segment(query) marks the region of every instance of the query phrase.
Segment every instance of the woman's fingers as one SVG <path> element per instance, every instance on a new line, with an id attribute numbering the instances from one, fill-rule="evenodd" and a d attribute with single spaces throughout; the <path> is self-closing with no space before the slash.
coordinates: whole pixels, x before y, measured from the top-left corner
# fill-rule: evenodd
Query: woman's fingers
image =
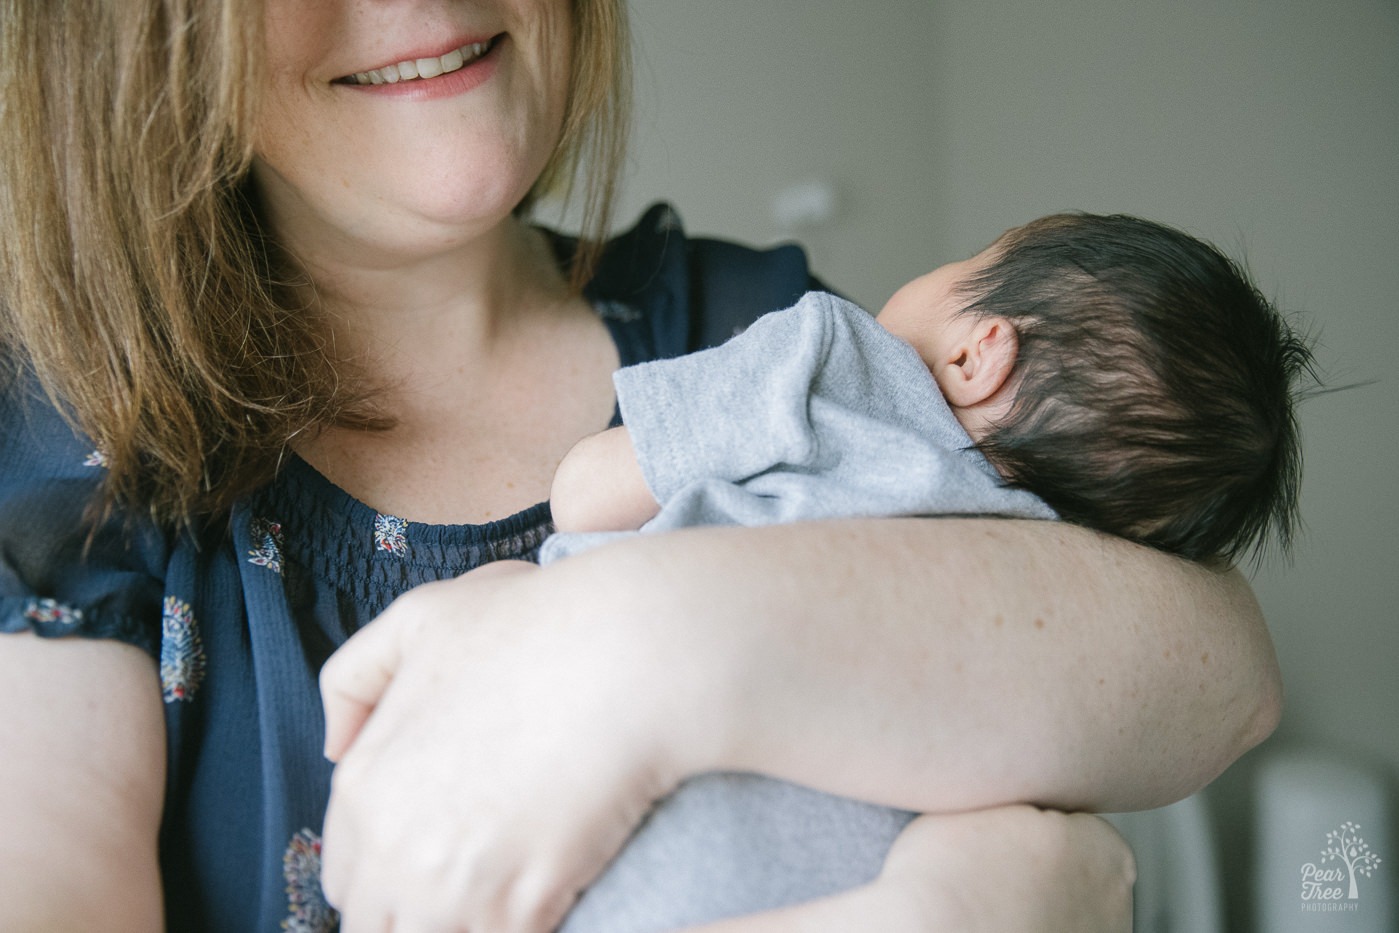
<path id="1" fill-rule="evenodd" d="M 390 683 L 401 661 L 403 627 L 412 621 L 411 613 L 395 615 L 392 606 L 383 615 L 359 632 L 331 656 L 322 669 L 319 682 L 326 722 L 324 753 L 329 760 L 338 762 L 360 731 Z"/>
<path id="2" fill-rule="evenodd" d="M 442 584 L 429 584 L 413 591 L 410 597 L 396 601 L 370 625 L 359 631 L 331 656 L 320 672 L 320 687 L 326 722 L 324 754 L 331 761 L 339 761 L 380 701 L 402 662 L 404 640 L 412 637 L 411 627 L 421 622 L 425 615 L 417 610 L 426 595 L 442 591 Z M 518 574 L 538 568 L 529 562 L 509 560 L 491 563 L 470 572 L 469 577 L 474 580 Z"/>
<path id="3" fill-rule="evenodd" d="M 344 647 L 322 674 L 331 752 L 339 756 L 324 825 L 323 886 L 328 899 L 342 910 L 348 929 L 373 928 L 381 915 L 402 931 L 470 930 L 542 933 L 554 928 L 577 893 L 603 869 L 656 798 L 678 783 L 663 753 L 665 733 L 674 728 L 646 641 L 559 596 L 555 588 L 523 578 L 540 569 L 517 564 L 419 588 L 406 595 Z"/>

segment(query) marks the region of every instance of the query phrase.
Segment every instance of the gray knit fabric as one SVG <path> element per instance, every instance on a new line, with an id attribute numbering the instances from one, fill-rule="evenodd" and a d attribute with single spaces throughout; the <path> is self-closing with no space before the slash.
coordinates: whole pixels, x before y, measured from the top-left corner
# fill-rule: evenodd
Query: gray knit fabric
<path id="1" fill-rule="evenodd" d="M 827 293 L 811 292 L 791 308 L 765 315 L 739 336 L 719 347 L 678 358 L 638 364 L 614 374 L 619 406 L 632 437 L 647 484 L 663 507 L 642 533 L 713 524 L 760 525 L 839 517 L 951 514 L 989 514 L 1035 518 L 1055 518 L 1048 506 L 1028 492 L 1006 488 L 951 412 L 927 368 L 911 346 L 890 334 L 860 307 Z M 557 534 L 546 541 L 539 558 L 546 563 L 628 533 Z"/>
<path id="2" fill-rule="evenodd" d="M 910 346 L 887 332 L 864 310 L 833 295 L 812 292 L 790 309 L 766 315 L 735 339 L 713 350 L 623 369 L 615 377 L 619 403 L 645 478 L 663 508 L 640 534 L 711 524 L 759 525 L 836 517 L 975 513 L 1053 519 L 1051 509 L 1029 493 L 1005 488 L 954 417 L 921 359 Z M 600 879 L 587 891 L 562 928 L 565 933 L 650 933 L 814 899 L 865 883 L 877 876 L 889 846 L 913 815 L 753 775 L 711 774 L 690 780 L 659 805 Z M 542 548 L 541 563 L 556 560 L 616 538 L 617 534 L 553 535 Z"/>

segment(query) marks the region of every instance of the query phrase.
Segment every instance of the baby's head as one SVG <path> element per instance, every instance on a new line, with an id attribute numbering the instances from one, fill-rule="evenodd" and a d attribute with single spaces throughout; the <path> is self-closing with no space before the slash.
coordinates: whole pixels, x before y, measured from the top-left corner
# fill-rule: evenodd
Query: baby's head
<path id="1" fill-rule="evenodd" d="M 1132 217 L 1070 214 L 1045 217 L 1008 232 L 975 258 L 939 269 L 901 290 L 880 314 L 880 322 L 918 348 L 956 413 L 980 449 L 1011 484 L 1036 492 L 1066 519 L 1195 559 L 1233 559 L 1262 546 L 1271 531 L 1285 551 L 1295 526 L 1301 454 L 1294 408 L 1300 378 L 1311 373 L 1311 352 L 1240 269 L 1217 249 L 1180 231 Z M 918 300 L 923 302 L 923 330 L 914 323 Z"/>

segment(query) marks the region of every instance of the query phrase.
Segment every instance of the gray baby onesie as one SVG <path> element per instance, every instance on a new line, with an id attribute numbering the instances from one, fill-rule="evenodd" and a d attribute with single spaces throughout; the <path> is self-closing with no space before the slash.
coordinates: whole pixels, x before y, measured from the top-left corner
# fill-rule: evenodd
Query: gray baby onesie
<path id="1" fill-rule="evenodd" d="M 952 414 L 924 363 L 910 345 L 887 332 L 864 310 L 831 294 L 811 292 L 789 309 L 768 314 L 720 348 L 621 369 L 615 376 L 619 405 L 648 485 L 663 507 L 639 534 L 716 524 L 759 525 L 837 517 L 960 514 L 1055 518 L 1053 511 L 1030 493 L 1005 487 Z M 878 875 L 887 849 L 914 814 L 834 796 L 753 774 L 709 774 L 690 779 L 660 804 L 566 919 L 562 933 L 650 933 L 810 900 L 863 884 Z M 542 546 L 541 563 L 554 561 L 618 537 L 616 533 L 555 534 Z"/>

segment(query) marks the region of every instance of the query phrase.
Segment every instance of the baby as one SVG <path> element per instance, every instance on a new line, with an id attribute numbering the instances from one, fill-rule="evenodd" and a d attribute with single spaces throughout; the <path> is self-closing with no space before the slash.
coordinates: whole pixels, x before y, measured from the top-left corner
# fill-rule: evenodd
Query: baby
<path id="1" fill-rule="evenodd" d="M 875 318 L 830 294 L 810 293 L 792 308 L 764 316 L 741 336 L 713 350 L 624 369 L 615 377 L 624 425 L 583 440 L 565 457 L 555 477 L 551 506 L 560 535 L 545 544 L 545 562 L 599 542 L 595 533 L 721 523 L 746 524 L 867 515 L 976 513 L 1061 518 L 1201 561 L 1231 561 L 1264 545 L 1270 530 L 1285 550 L 1295 525 L 1301 451 L 1293 409 L 1297 382 L 1311 367 L 1310 351 L 1234 263 L 1211 246 L 1172 228 L 1131 217 L 1062 213 L 1010 230 L 977 256 L 936 269 L 899 290 Z"/>
<path id="2" fill-rule="evenodd" d="M 902 287 L 876 316 L 827 293 L 809 293 L 794 307 L 764 316 L 741 335 L 712 350 L 623 369 L 615 378 L 624 425 L 583 440 L 564 459 L 553 482 L 552 509 L 559 533 L 544 543 L 541 562 L 556 560 L 622 534 L 718 523 L 750 525 L 835 517 L 969 513 L 1065 519 L 1190 558 L 1221 564 L 1262 548 L 1271 531 L 1285 549 L 1294 528 L 1301 453 L 1293 409 L 1298 383 L 1311 367 L 1311 353 L 1237 266 L 1214 248 L 1176 230 L 1132 217 L 1067 214 L 1046 217 L 1009 231 L 976 257 L 942 267 Z M 803 901 L 861 884 L 877 875 L 887 848 L 913 814 L 836 797 L 755 775 L 712 774 L 689 780 L 661 804 L 570 915 L 563 933 L 588 933 L 631 916 L 627 931 L 657 930 Z M 635 903 L 637 890 L 654 891 L 653 903 Z"/>

